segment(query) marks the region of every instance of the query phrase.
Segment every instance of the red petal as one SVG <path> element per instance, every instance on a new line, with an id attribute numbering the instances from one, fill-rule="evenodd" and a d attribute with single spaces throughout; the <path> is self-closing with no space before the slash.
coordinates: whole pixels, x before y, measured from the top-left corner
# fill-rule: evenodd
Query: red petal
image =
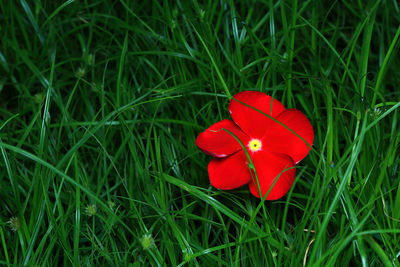
<path id="1" fill-rule="evenodd" d="M 234 121 L 243 131 L 251 137 L 256 138 L 261 138 L 269 127 L 269 125 L 274 121 L 263 114 L 249 107 L 244 105 L 240 101 L 259 110 L 273 117 L 275 117 L 285 110 L 285 107 L 277 100 L 263 93 L 254 91 L 244 91 L 235 95 L 230 102 L 229 106 L 229 110 Z"/>
<path id="2" fill-rule="evenodd" d="M 275 121 L 267 132 L 263 140 L 263 145 L 265 145 L 265 149 L 272 152 L 280 153 L 284 153 L 290 156 L 297 163 L 307 155 L 311 149 L 304 141 L 288 129 L 276 122 Z M 313 144 L 314 134 L 312 126 L 310 122 L 307 118 L 301 111 L 294 109 L 288 109 L 280 114 L 276 119 L 291 129 L 304 139 L 310 146 Z"/>
<path id="3" fill-rule="evenodd" d="M 268 200 L 275 200 L 280 198 L 288 192 L 294 181 L 296 171 L 294 167 L 295 165 L 294 161 L 289 156 L 282 154 L 277 154 L 268 152 L 264 150 L 254 154 L 252 159 L 256 170 L 259 183 L 262 195 L 265 196 L 270 188 L 272 186 L 273 186 L 266 198 Z M 251 193 L 257 197 L 260 197 L 258 188 L 257 181 L 252 181 L 249 185 Z"/>
<path id="4" fill-rule="evenodd" d="M 242 141 L 245 146 L 248 142 L 248 136 L 233 122 L 229 120 L 223 120 L 218 122 L 211 126 L 203 132 L 198 135 L 195 142 L 198 147 L 205 153 L 215 157 L 225 157 L 238 151 L 242 149 L 240 143 L 229 133 L 222 129 L 223 128 L 231 132 Z"/>
<path id="5" fill-rule="evenodd" d="M 209 163 L 208 168 L 209 176 L 211 184 L 216 188 L 224 190 L 228 190 L 236 188 L 244 185 L 250 182 L 251 180 L 250 172 L 248 167 L 247 162 L 246 156 L 243 150 L 224 158 L 215 158 Z"/>

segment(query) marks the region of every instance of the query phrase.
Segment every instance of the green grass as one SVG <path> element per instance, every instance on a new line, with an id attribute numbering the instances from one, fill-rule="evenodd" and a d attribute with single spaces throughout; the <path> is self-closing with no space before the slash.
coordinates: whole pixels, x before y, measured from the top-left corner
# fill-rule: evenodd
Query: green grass
<path id="1" fill-rule="evenodd" d="M 400 91 L 399 58 L 400 8 L 397 1 L 239 1 L 38 1 L 17 0 L 0 2 L 0 266 L 285 266 L 400 266 Z M 314 149 L 297 167 L 296 181 L 290 192 L 280 200 L 263 202 L 251 195 L 246 187 L 230 191 L 221 191 L 211 187 L 208 178 L 207 165 L 211 158 L 202 153 L 194 144 L 196 136 L 213 123 L 229 117 L 227 107 L 231 96 L 243 90 L 259 90 L 275 97 L 288 107 L 300 109 L 310 119 L 315 131 Z"/>

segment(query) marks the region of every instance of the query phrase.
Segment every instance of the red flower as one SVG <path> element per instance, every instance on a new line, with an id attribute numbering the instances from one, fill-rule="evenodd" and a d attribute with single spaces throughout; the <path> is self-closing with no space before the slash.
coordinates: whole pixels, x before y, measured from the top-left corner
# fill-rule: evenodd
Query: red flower
<path id="1" fill-rule="evenodd" d="M 229 104 L 229 111 L 233 120 L 222 120 L 209 127 L 196 138 L 196 145 L 205 153 L 214 157 L 208 165 L 209 178 L 212 185 L 218 189 L 229 190 L 248 184 L 251 193 L 260 198 L 257 182 L 253 171 L 249 169 L 249 162 L 241 145 L 234 136 L 238 138 L 245 147 L 254 165 L 256 172 L 262 196 L 266 195 L 270 191 L 265 199 L 270 200 L 278 199 L 286 194 L 294 182 L 296 170 L 295 165 L 303 159 L 311 149 L 314 137 L 313 129 L 310 122 L 301 111 L 294 109 L 287 109 L 278 101 L 263 93 L 254 91 L 244 91 L 235 95 Z M 279 123 L 269 117 L 276 119 Z"/>

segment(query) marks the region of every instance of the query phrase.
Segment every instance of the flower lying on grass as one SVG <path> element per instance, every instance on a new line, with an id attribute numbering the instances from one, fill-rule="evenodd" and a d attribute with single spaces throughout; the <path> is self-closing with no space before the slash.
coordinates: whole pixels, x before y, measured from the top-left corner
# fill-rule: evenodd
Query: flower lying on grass
<path id="1" fill-rule="evenodd" d="M 212 185 L 218 189 L 227 190 L 234 189 L 249 183 L 249 189 L 253 195 L 260 197 L 260 190 L 263 197 L 268 193 L 265 199 L 270 200 L 279 199 L 287 193 L 294 182 L 296 170 L 295 165 L 299 162 L 310 152 L 314 137 L 313 129 L 310 122 L 302 112 L 296 109 L 287 109 L 278 101 L 263 93 L 254 91 L 244 91 L 235 95 L 229 104 L 229 111 L 233 120 L 222 120 L 209 127 L 196 138 L 196 145 L 205 153 L 214 157 L 208 165 L 209 178 Z M 255 168 L 254 172 L 243 148 L 244 146 Z"/>

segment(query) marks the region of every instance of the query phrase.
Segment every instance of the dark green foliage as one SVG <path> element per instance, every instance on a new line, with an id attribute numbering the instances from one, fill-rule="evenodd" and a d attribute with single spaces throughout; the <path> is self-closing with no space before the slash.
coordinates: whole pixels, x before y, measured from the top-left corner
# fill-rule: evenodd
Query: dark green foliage
<path id="1" fill-rule="evenodd" d="M 400 11 L 397 1 L 202 1 L 40 1 L 0 1 L 0 265 L 55 266 L 288 266 L 383 266 L 399 265 L 400 249 L 400 127 L 399 123 L 400 91 L 399 59 Z M 315 132 L 313 151 L 297 166 L 296 182 L 287 196 L 277 201 L 263 202 L 253 197 L 246 187 L 231 191 L 219 191 L 209 185 L 207 167 L 209 159 L 193 144 L 197 134 L 221 119 L 229 118 L 227 107 L 231 96 L 242 90 L 259 90 L 274 96 L 288 107 L 302 110 L 312 122 Z"/>

